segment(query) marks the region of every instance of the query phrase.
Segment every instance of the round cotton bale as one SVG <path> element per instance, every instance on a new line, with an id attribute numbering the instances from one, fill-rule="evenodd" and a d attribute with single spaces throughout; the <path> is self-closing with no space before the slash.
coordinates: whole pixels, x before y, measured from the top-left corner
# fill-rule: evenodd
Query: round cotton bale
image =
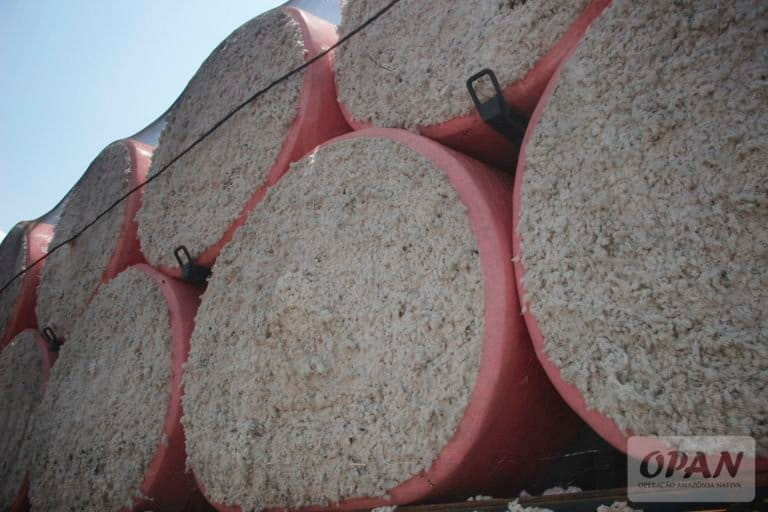
<path id="1" fill-rule="evenodd" d="M 41 269 L 44 265 L 43 260 L 32 267 L 32 263 L 44 256 L 53 234 L 54 227 L 49 224 L 34 222 L 20 222 L 7 234 L 0 245 L 0 286 L 9 285 L 0 294 L 0 351 L 17 334 L 27 328 L 36 327 L 36 321 L 34 312 Z M 26 269 L 25 273 L 19 277 L 14 276 Z"/>
<path id="2" fill-rule="evenodd" d="M 768 4 L 743 0 L 731 1 L 637 2 L 616 0 L 594 25 L 550 85 L 534 115 L 523 146 L 516 187 L 516 270 L 529 328 L 540 359 L 556 388 L 576 412 L 613 446 L 626 452 L 629 435 L 751 435 L 763 456 L 768 448 L 768 315 L 768 168 L 765 164 L 768 133 L 764 106 L 768 103 Z"/>
<path id="3" fill-rule="evenodd" d="M 199 265 L 211 266 L 221 249 L 263 196 L 266 188 L 275 184 L 289 166 L 318 144 L 350 129 L 338 109 L 329 53 L 304 70 L 277 84 L 234 115 L 178 160 L 173 160 L 236 107 L 277 79 L 316 57 L 336 41 L 335 26 L 296 8 L 279 8 L 258 16 L 237 29 L 220 44 L 202 65 L 170 112 L 149 173 L 154 176 L 170 164 L 165 173 L 148 187 L 138 218 L 142 251 L 152 265 L 171 275 L 180 276 L 174 250 L 185 246 Z"/>
<path id="4" fill-rule="evenodd" d="M 49 351 L 43 338 L 34 330 L 28 329 L 16 335 L 0 354 L 0 509 L 13 511 L 24 510 L 27 498 L 29 462 L 32 449 L 30 431 L 33 425 L 35 412 L 43 397 L 51 366 L 55 360 L 55 354 Z"/>
<path id="5" fill-rule="evenodd" d="M 181 425 L 182 366 L 185 360 L 199 293 L 197 289 L 163 275 L 143 263 L 127 269 L 99 289 L 85 312 L 75 324 L 70 338 L 61 348 L 40 413 L 34 435 L 38 448 L 31 472 L 30 499 L 34 508 L 41 510 L 115 511 L 120 510 L 184 510 L 201 498 L 189 473 L 185 471 L 184 435 Z"/>
<path id="6" fill-rule="evenodd" d="M 571 428 L 570 413 L 551 387 L 533 354 L 516 297 L 511 261 L 511 178 L 409 131 L 370 128 L 332 140 L 302 160 L 266 196 L 219 257 L 197 316 L 185 378 L 184 417 L 190 466 L 211 502 L 221 510 L 245 510 L 339 503 L 342 508 L 360 508 L 494 492 L 501 486 L 524 482 L 532 460 L 557 446 L 559 435 Z"/>
<path id="7" fill-rule="evenodd" d="M 100 284 L 106 282 L 130 265 L 143 261 L 139 247 L 135 217 L 141 202 L 141 189 L 117 205 L 76 239 L 62 246 L 46 258 L 46 265 L 41 274 L 36 311 L 39 328 L 51 328 L 60 339 L 67 340 L 75 321 L 81 316 Z M 64 205 L 51 245 L 56 246 L 73 236 L 130 190 L 146 180 L 153 147 L 130 139 L 110 143 L 93 161 L 82 178 L 73 188 Z"/>
<path id="8" fill-rule="evenodd" d="M 491 69 L 497 77 L 505 99 L 513 110 L 526 118 L 531 114 L 546 84 L 559 62 L 578 41 L 590 23 L 608 4 L 610 0 L 584 0 L 572 1 L 546 0 L 528 1 L 488 0 L 474 1 L 434 0 L 430 2 L 403 0 L 336 50 L 335 67 L 339 101 L 349 123 L 356 128 L 376 126 L 414 130 L 473 156 L 505 166 L 515 165 L 518 148 L 485 123 L 478 114 L 467 88 L 467 79 L 486 68 Z M 343 36 L 361 25 L 384 5 L 380 0 L 354 0 L 343 3 L 339 31 Z M 488 79 L 477 82 L 481 100 L 494 95 Z"/>

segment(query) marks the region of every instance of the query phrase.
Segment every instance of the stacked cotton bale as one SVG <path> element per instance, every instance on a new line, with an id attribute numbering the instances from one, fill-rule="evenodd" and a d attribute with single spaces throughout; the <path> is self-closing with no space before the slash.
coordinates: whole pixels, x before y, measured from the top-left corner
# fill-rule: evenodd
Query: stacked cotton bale
<path id="1" fill-rule="evenodd" d="M 14 334 L 8 333 L 13 313 L 21 287 L 21 279 L 11 280 L 15 275 L 24 270 L 26 262 L 26 223 L 19 223 L 9 232 L 0 245 L 0 286 L 10 283 L 7 289 L 0 293 L 0 331 L 3 341 L 10 340 Z"/>
<path id="2" fill-rule="evenodd" d="M 13 337 L 24 329 L 36 326 L 34 311 L 41 268 L 45 262 L 30 266 L 44 256 L 53 234 L 53 228 L 50 224 L 34 222 L 20 222 L 7 234 L 0 245 L 0 286 L 8 285 L 0 294 L 0 349 L 10 342 Z M 16 275 L 27 270 L 22 276 Z"/>
<path id="3" fill-rule="evenodd" d="M 29 434 L 33 424 L 35 413 L 45 391 L 45 386 L 54 357 L 48 352 L 42 339 L 34 330 L 28 329 L 16 335 L 0 355 L 0 510 L 20 510 L 24 507 L 28 482 L 26 478 L 30 468 L 31 438 Z"/>
<path id="4" fill-rule="evenodd" d="M 259 204 L 218 258 L 198 313 L 185 375 L 184 418 L 189 464 L 210 500 L 222 511 L 234 506 L 247 510 L 344 502 L 344 507 L 358 508 L 470 495 L 525 481 L 532 460 L 556 448 L 559 438 L 572 426 L 569 413 L 537 364 L 519 313 L 511 264 L 511 179 L 423 137 L 399 130 L 371 129 L 333 139 L 299 162 Z"/>
<path id="5" fill-rule="evenodd" d="M 85 312 L 75 324 L 69 340 L 62 347 L 36 422 L 34 437 L 37 448 L 31 472 L 30 501 L 36 510 L 55 510 L 112 511 L 151 508 L 181 510 L 194 495 L 194 483 L 185 471 L 184 439 L 180 424 L 181 368 L 186 356 L 198 294 L 194 288 L 163 276 L 144 264 L 129 268 L 100 288 Z"/>
<path id="6" fill-rule="evenodd" d="M 335 103 L 335 88 L 328 54 L 304 70 L 277 84 L 235 114 L 182 157 L 174 160 L 236 107 L 280 77 L 297 68 L 326 49 L 336 40 L 335 27 L 298 9 L 284 8 L 267 12 L 244 24 L 220 44 L 202 65 L 170 112 L 150 172 L 154 176 L 169 165 L 166 172 L 148 187 L 138 218 L 142 251 L 149 262 L 169 274 L 180 275 L 174 251 L 184 245 L 198 264 L 210 267 L 223 246 L 264 194 L 266 188 L 275 184 L 292 163 L 318 144 L 349 129 Z"/>
<path id="7" fill-rule="evenodd" d="M 518 1 L 500 0 L 434 0 L 428 3 L 417 1 L 401 1 L 379 18 L 336 50 L 336 73 L 340 104 L 352 127 L 374 126 L 403 128 L 414 130 L 472 155 L 501 164 L 514 165 L 517 148 L 485 124 L 477 114 L 466 85 L 467 79 L 487 67 L 496 74 L 506 100 L 514 111 L 525 117 L 531 114 L 547 82 L 560 60 L 576 43 L 588 25 L 604 8 L 609 0 L 582 0 L 565 2 L 557 0 Z M 379 0 L 348 0 L 343 4 L 339 32 L 347 35 L 385 5 Z M 482 100 L 494 93 L 486 80 L 478 82 Z"/>
<path id="8" fill-rule="evenodd" d="M 724 3 L 711 0 L 677 2 L 616 0 L 591 29 L 545 94 L 545 100 L 534 115 L 518 172 L 516 233 L 520 288 L 529 312 L 526 319 L 543 364 L 564 397 L 607 441 L 626 451 L 627 435 L 748 435 L 756 438 L 759 453 L 768 454 L 768 238 L 768 186 L 766 105 L 768 101 L 768 3 L 741 0 Z"/>
<path id="9" fill-rule="evenodd" d="M 101 283 L 105 282 L 130 265 L 142 260 L 139 249 L 135 216 L 141 201 L 141 193 L 137 192 L 118 204 L 78 238 L 64 245 L 47 257 L 45 266 L 41 274 L 36 310 L 37 322 L 40 329 L 51 328 L 60 339 L 68 339 L 75 322 L 83 313 L 89 301 Z M 130 190 L 146 179 L 152 148 L 139 142 L 128 139 L 111 143 L 93 161 L 82 178 L 73 188 L 64 205 L 52 242 L 53 246 L 68 240 Z"/>

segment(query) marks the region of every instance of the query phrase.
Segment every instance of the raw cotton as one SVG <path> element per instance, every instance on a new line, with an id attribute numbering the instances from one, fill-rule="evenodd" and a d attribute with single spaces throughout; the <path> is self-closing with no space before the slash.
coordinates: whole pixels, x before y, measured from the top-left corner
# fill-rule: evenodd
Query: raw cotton
<path id="1" fill-rule="evenodd" d="M 508 512 L 553 512 L 551 509 L 538 507 L 528 507 L 521 505 L 515 500 L 507 504 L 509 505 L 507 507 Z"/>
<path id="2" fill-rule="evenodd" d="M 568 486 L 565 488 L 558 486 L 546 489 L 542 492 L 542 496 L 565 494 L 577 493 L 582 492 L 582 488 L 575 486 Z"/>
<path id="3" fill-rule="evenodd" d="M 41 274 L 36 309 L 39 328 L 51 327 L 59 337 L 67 339 L 77 318 L 83 314 L 88 302 L 97 289 L 113 255 L 125 220 L 125 202 L 122 202 L 74 241 L 49 254 Z M 64 206 L 51 243 L 51 248 L 69 238 L 111 205 L 131 187 L 131 158 L 127 146 L 120 141 L 109 145 L 100 153 L 89 167 L 81 181 L 74 187 Z"/>
<path id="4" fill-rule="evenodd" d="M 24 269 L 26 263 L 27 243 L 24 229 L 17 225 L 3 240 L 0 244 L 0 286 L 6 285 L 16 274 Z M 4 290 L 0 294 L 0 337 L 2 337 L 11 321 L 14 309 L 18 299 L 21 288 L 22 278 L 17 278 Z"/>
<path id="5" fill-rule="evenodd" d="M 429 466 L 457 428 L 474 386 L 482 343 L 484 300 L 478 251 L 465 209 L 443 173 L 410 148 L 387 139 L 364 137 L 332 143 L 300 161 L 268 194 L 219 257 L 197 316 L 185 375 L 184 422 L 187 433 L 189 464 L 214 502 L 241 505 L 244 509 L 321 504 L 359 496 L 383 496 L 387 490 Z"/>
<path id="6" fill-rule="evenodd" d="M 578 387 L 588 405 L 615 421 L 619 427 L 638 434 L 689 435 L 725 434 L 754 436 L 763 452 L 768 449 L 768 246 L 768 113 L 768 3 L 753 1 L 617 1 L 593 26 L 563 72 L 527 150 L 519 230 L 527 300 L 543 335 L 547 355 L 561 370 L 562 378 Z"/>
<path id="7" fill-rule="evenodd" d="M 614 502 L 610 505 L 599 505 L 596 510 L 598 512 L 642 512 L 642 509 L 635 509 L 631 507 L 625 502 Z M 516 500 L 509 503 L 507 509 L 510 512 L 553 512 L 552 509 L 537 507 L 528 507 L 521 505 Z"/>
<path id="8" fill-rule="evenodd" d="M 36 419 L 35 442 L 39 449 L 34 458 L 30 492 L 33 508 L 38 510 L 116 511 L 129 506 L 139 494 L 139 488 L 157 446 L 164 441 L 163 426 L 170 394 L 171 338 L 168 309 L 161 292 L 153 280 L 136 268 L 129 268 L 101 288 L 84 314 L 75 325 L 70 338 L 61 348 L 40 413 Z"/>
<path id="9" fill-rule="evenodd" d="M 588 0 L 561 1 L 555 0 L 462 0 L 435 0 L 429 1 L 403 0 L 336 51 L 336 70 L 339 100 L 356 120 L 377 126 L 413 128 L 442 122 L 467 114 L 474 108 L 466 87 L 466 79 L 484 68 L 493 68 L 502 87 L 521 80 L 560 38 L 588 4 Z M 382 0 L 345 0 L 338 32 L 343 35 L 359 26 L 387 3 Z M 491 92 L 481 89 L 482 95 Z"/>
<path id="10" fill-rule="evenodd" d="M 636 509 L 628 505 L 628 502 L 614 502 L 610 505 L 601 505 L 597 507 L 597 512 L 642 512 L 642 509 Z"/>
<path id="11" fill-rule="evenodd" d="M 162 178 L 154 181 L 144 192 L 143 203 L 137 217 L 142 250 L 150 263 L 169 267 L 177 265 L 172 251 L 184 244 L 195 257 L 217 243 L 226 230 L 239 215 L 251 197 L 264 182 L 268 171 L 273 165 L 296 116 L 303 73 L 297 73 L 249 104 L 168 169 Z M 240 27 L 219 45 L 202 65 L 170 112 L 149 172 L 153 176 L 238 105 L 282 75 L 304 63 L 305 49 L 299 25 L 288 15 L 277 9 L 259 16 Z"/>
<path id="12" fill-rule="evenodd" d="M 34 413 L 42 397 L 41 393 L 43 380 L 42 371 L 42 362 L 33 331 L 23 331 L 14 338 L 9 345 L 0 352 L 0 434 L 0 499 L 0 509 L 4 510 L 11 505 L 21 488 L 25 476 L 28 470 L 29 438 L 29 431 Z"/>

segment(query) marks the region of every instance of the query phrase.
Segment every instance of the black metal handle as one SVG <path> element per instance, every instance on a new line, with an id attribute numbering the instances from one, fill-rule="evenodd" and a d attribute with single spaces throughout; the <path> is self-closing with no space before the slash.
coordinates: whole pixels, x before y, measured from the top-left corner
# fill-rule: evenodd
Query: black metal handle
<path id="1" fill-rule="evenodd" d="M 201 285 L 206 283 L 208 278 L 211 274 L 211 268 L 195 264 L 188 249 L 184 245 L 177 247 L 174 251 L 174 255 L 181 269 L 181 279 L 187 282 L 194 284 Z M 182 253 L 185 259 L 182 259 Z"/>
<path id="2" fill-rule="evenodd" d="M 466 83 L 471 98 L 482 120 L 517 146 L 521 143 L 527 128 L 528 118 L 512 110 L 504 98 L 499 82 L 494 72 L 488 67 L 471 76 Z M 474 84 L 485 76 L 489 79 L 494 89 L 494 95 L 490 100 L 480 101 Z"/>
<path id="3" fill-rule="evenodd" d="M 472 99 L 476 109 L 481 113 L 481 117 L 485 120 L 486 116 L 482 113 L 484 112 L 492 114 L 501 113 L 508 107 L 504 99 L 501 88 L 497 78 L 494 72 L 488 68 L 485 68 L 471 76 L 466 82 L 468 90 Z M 484 102 L 479 99 L 474 83 L 487 76 L 489 78 L 494 89 L 494 95 L 491 99 Z"/>
<path id="4" fill-rule="evenodd" d="M 63 340 L 58 337 L 51 327 L 45 327 L 42 331 L 43 335 L 47 341 L 49 350 L 53 352 L 58 352 L 63 342 Z"/>

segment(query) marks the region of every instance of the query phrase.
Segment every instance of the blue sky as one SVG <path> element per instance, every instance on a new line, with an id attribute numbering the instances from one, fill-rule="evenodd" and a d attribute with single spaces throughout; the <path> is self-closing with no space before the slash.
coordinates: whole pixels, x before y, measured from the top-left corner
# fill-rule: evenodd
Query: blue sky
<path id="1" fill-rule="evenodd" d="M 129 2 L 86 0 L 0 0 L 0 231 L 7 232 L 18 220 L 35 218 L 53 207 L 85 170 L 94 157 L 111 141 L 133 134 L 148 125 L 168 108 L 206 57 L 223 38 L 251 17 L 282 3 L 278 0 L 186 0 L 133 0 Z M 322 4 L 331 0 L 313 0 Z"/>

